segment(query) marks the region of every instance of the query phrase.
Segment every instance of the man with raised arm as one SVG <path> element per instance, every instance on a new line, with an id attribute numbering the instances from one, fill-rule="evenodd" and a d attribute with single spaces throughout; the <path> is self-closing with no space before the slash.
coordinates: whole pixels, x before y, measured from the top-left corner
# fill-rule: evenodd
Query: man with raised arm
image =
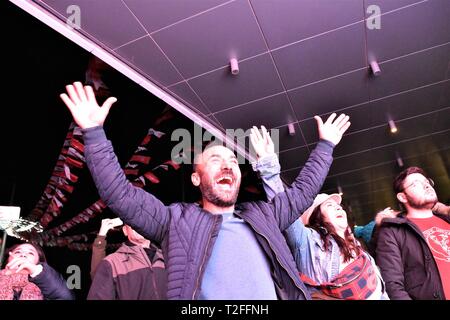
<path id="1" fill-rule="evenodd" d="M 102 107 L 98 106 L 92 88 L 77 82 L 66 87 L 67 92 L 60 96 L 71 112 L 76 122 L 83 130 L 86 160 L 100 195 L 107 205 L 125 222 L 146 238 L 162 244 L 162 250 L 165 257 L 168 280 L 167 299 L 310 299 L 310 295 L 301 281 L 294 260 L 281 232 L 290 225 L 310 206 L 322 186 L 331 165 L 333 148 L 337 145 L 350 125 L 348 116 L 332 114 L 325 122 L 316 116 L 320 140 L 290 189 L 278 194 L 270 203 L 259 201 L 235 205 L 241 181 L 241 173 L 235 154 L 228 148 L 218 145 L 210 145 L 196 157 L 195 166 L 191 178 L 193 185 L 201 189 L 203 206 L 186 203 L 177 203 L 167 206 L 151 194 L 132 185 L 126 178 L 113 151 L 111 142 L 107 140 L 102 126 L 115 98 L 108 98 Z M 262 154 L 258 154 L 260 161 L 269 161 Z"/>

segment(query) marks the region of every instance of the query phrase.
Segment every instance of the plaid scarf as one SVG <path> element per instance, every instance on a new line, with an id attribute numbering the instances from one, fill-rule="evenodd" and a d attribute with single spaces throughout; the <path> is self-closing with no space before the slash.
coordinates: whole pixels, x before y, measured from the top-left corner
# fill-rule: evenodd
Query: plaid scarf
<path id="1" fill-rule="evenodd" d="M 300 274 L 302 281 L 307 284 L 318 289 L 322 295 L 318 294 L 323 298 L 334 299 L 357 300 L 364 300 L 368 298 L 373 294 L 377 287 L 377 276 L 374 267 L 367 256 L 363 252 L 352 262 L 348 265 L 334 278 L 329 282 L 319 284 L 304 274 Z"/>
<path id="2" fill-rule="evenodd" d="M 43 300 L 43 296 L 40 289 L 33 283 L 28 281 L 28 274 L 24 274 L 18 273 L 7 274 L 6 270 L 0 270 L 0 300 Z"/>

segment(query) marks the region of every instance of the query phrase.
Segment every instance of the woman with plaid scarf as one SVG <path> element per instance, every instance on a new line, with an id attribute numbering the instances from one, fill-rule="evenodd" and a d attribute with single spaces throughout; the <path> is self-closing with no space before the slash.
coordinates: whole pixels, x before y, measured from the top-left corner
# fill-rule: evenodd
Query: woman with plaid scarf
<path id="1" fill-rule="evenodd" d="M 302 281 L 307 285 L 313 299 L 380 300 L 385 300 L 389 299 L 385 289 L 385 285 L 373 258 L 366 252 L 355 238 L 347 220 L 347 214 L 341 205 L 342 197 L 337 194 L 318 194 L 311 207 L 306 210 L 301 217 L 286 230 L 285 236 L 292 252 Z M 268 199 L 271 200 L 277 193 L 285 191 L 280 176 L 280 166 L 275 152 L 273 143 L 267 131 L 264 127 L 261 134 L 255 127 L 251 134 L 250 138 L 259 160 L 252 167 L 260 173 Z"/>

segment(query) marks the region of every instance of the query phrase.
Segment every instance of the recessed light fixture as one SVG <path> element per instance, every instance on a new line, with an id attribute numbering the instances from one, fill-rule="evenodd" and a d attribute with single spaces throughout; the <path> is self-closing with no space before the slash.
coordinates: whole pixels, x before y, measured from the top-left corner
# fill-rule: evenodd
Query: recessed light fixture
<path id="1" fill-rule="evenodd" d="M 396 125 L 394 121 L 395 120 L 389 119 L 388 122 L 390 128 L 390 132 L 393 133 L 397 133 L 398 130 Z"/>

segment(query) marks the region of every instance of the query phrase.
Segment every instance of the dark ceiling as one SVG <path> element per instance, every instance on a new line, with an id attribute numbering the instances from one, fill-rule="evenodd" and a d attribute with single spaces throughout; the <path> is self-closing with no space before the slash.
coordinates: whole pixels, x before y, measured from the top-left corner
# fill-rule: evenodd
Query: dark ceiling
<path id="1" fill-rule="evenodd" d="M 438 195 L 443 202 L 450 200 L 450 0 L 198 0 L 194 1 L 138 0 L 41 0 L 12 0 L 35 16 L 43 13 L 59 32 L 69 28 L 65 23 L 72 14 L 68 7 L 75 4 L 80 10 L 80 28 L 72 40 L 80 44 L 85 40 L 95 47 L 94 54 L 111 56 L 111 61 L 125 64 L 129 69 L 177 100 L 176 110 L 190 112 L 209 125 L 219 130 L 243 128 L 261 124 L 280 130 L 280 156 L 284 180 L 289 183 L 297 174 L 317 140 L 314 115 L 326 116 L 332 112 L 344 112 L 350 115 L 352 125 L 335 152 L 335 161 L 323 188 L 324 192 L 335 192 L 340 187 L 358 222 L 367 222 L 377 210 L 396 204 L 391 185 L 393 178 L 401 169 L 396 158 L 401 157 L 404 167 L 415 165 L 423 167 L 436 182 Z M 61 91 L 61 84 L 81 78 L 85 69 L 85 61 L 74 59 L 66 51 L 80 55 L 81 50 L 29 15 L 27 19 L 16 10 L 9 9 L 21 19 L 10 19 L 8 26 L 14 46 L 34 46 L 42 51 L 27 55 L 11 50 L 11 58 L 17 64 L 36 64 L 37 75 L 21 69 L 11 84 L 41 103 L 19 107 L 9 124 L 28 131 L 28 140 L 17 139 L 13 132 L 7 136 L 12 150 L 41 146 L 33 154 L 55 159 L 71 119 L 53 94 Z M 380 29 L 369 29 L 368 24 L 372 18 L 367 8 L 374 5 L 381 9 Z M 111 131 L 127 133 L 134 119 L 130 114 L 136 112 L 130 103 L 123 115 L 130 118 L 130 124 L 123 123 Z M 26 159 L 27 178 L 35 180 L 40 160 Z M 240 72 L 237 76 L 230 73 L 229 60 L 234 57 L 239 61 Z M 369 65 L 375 59 L 381 68 L 381 75 L 373 77 Z M 54 38 L 54 47 L 43 47 L 39 43 L 44 35 Z M 39 70 L 40 59 L 53 64 L 52 70 Z M 116 133 L 132 149 L 136 139 Z M 388 119 L 394 120 L 398 128 L 396 135 L 389 132 Z M 60 135 L 58 142 L 45 136 L 55 134 L 55 125 Z M 25 27 L 18 25 L 21 20 L 34 20 Z M 289 135 L 288 124 L 294 124 L 295 134 Z M 130 87 L 138 91 L 137 85 L 128 82 Z M 30 32 L 35 37 L 27 37 L 24 33 Z M 14 60 L 17 53 L 23 61 Z M 52 171 L 48 167 L 42 177 Z"/>

